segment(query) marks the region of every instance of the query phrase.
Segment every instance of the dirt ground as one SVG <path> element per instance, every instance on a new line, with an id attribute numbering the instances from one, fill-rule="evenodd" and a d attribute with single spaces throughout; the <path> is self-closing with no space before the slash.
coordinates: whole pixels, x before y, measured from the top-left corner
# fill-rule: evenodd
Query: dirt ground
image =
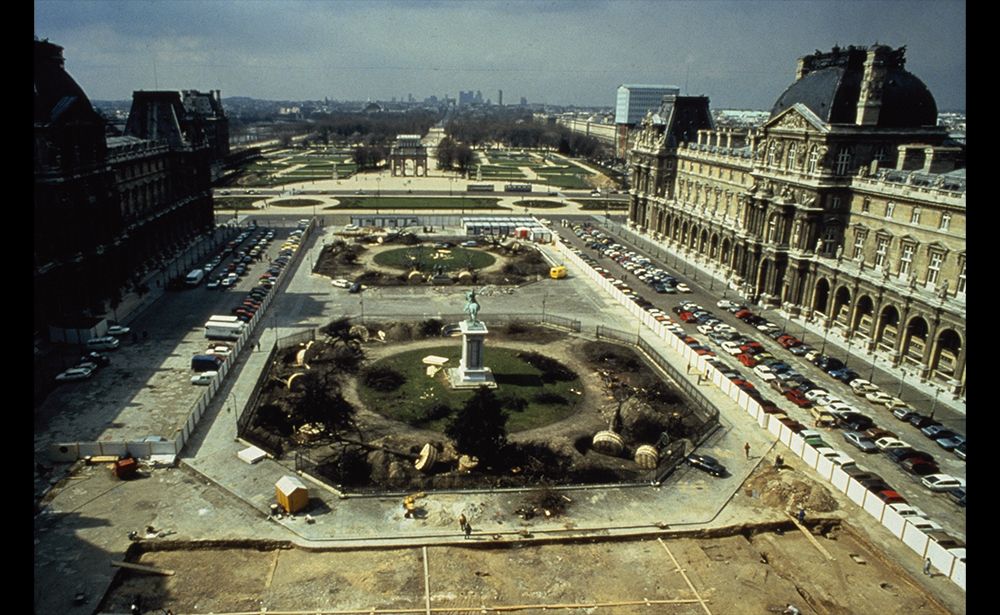
<path id="1" fill-rule="evenodd" d="M 144 609 L 171 609 L 173 613 L 290 612 L 305 613 L 425 613 L 427 605 L 438 613 L 540 612 L 637 614 L 756 613 L 778 612 L 789 601 L 806 613 L 842 614 L 875 613 L 945 614 L 950 612 L 842 525 L 817 538 L 834 559 L 822 555 L 799 530 L 706 538 L 674 538 L 494 548 L 476 539 L 469 545 L 369 551 L 309 552 L 297 549 L 186 549 L 143 553 L 138 563 L 176 572 L 170 577 L 124 571 L 102 606 L 104 612 L 127 612 L 128 601 L 141 594 Z"/>

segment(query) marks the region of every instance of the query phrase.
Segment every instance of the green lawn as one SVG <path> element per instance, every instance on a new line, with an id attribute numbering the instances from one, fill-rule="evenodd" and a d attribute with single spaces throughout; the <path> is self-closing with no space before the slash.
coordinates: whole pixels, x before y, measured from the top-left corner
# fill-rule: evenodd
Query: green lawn
<path id="1" fill-rule="evenodd" d="M 322 205 L 324 202 L 314 199 L 283 199 L 279 200 L 273 200 L 268 203 L 270 205 L 280 207 L 294 207 L 315 206 Z"/>
<path id="2" fill-rule="evenodd" d="M 564 203 L 556 201 L 540 200 L 522 200 L 514 203 L 515 206 L 521 207 L 544 208 L 556 208 L 565 207 Z"/>
<path id="3" fill-rule="evenodd" d="M 358 391 L 362 401 L 367 407 L 393 419 L 424 428 L 442 431 L 451 415 L 427 418 L 427 410 L 437 403 L 447 404 L 454 412 L 472 395 L 472 391 L 453 391 L 440 373 L 434 379 L 427 376 L 421 360 L 424 356 L 433 355 L 449 358 L 446 367 L 457 367 L 461 357 L 461 338 L 454 338 L 453 343 L 444 346 L 405 352 L 375 362 L 373 366 L 388 366 L 405 375 L 405 381 L 396 391 L 382 392 L 372 390 L 359 381 Z M 509 411 L 508 432 L 516 432 L 534 428 L 561 420 L 573 414 L 581 398 L 574 391 L 581 391 L 578 377 L 571 380 L 548 382 L 542 382 L 542 371 L 534 367 L 518 356 L 519 352 L 511 349 L 490 347 L 488 339 L 484 351 L 484 364 L 492 370 L 499 386 L 495 391 L 499 398 L 519 398 L 528 404 L 521 411 Z M 543 392 L 547 398 L 540 401 L 535 396 Z"/>
<path id="4" fill-rule="evenodd" d="M 404 272 L 410 271 L 416 262 L 420 263 L 419 271 L 430 272 L 437 266 L 442 266 L 446 272 L 455 271 L 468 268 L 480 269 L 492 265 L 495 261 L 494 256 L 484 250 L 469 249 L 458 247 L 453 247 L 444 252 L 430 246 L 421 245 L 384 251 L 374 256 L 374 262 L 379 265 L 398 269 Z"/>
<path id="5" fill-rule="evenodd" d="M 383 196 L 379 197 L 369 196 L 347 196 L 338 198 L 340 204 L 325 209 L 401 209 L 405 210 L 420 209 L 465 209 L 469 210 L 478 209 L 508 209 L 496 206 L 499 199 L 495 198 L 471 197 L 415 197 Z"/>

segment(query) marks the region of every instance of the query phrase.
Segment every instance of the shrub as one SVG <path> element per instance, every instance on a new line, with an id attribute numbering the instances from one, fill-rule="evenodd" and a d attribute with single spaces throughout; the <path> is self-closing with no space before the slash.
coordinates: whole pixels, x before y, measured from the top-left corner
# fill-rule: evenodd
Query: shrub
<path id="1" fill-rule="evenodd" d="M 362 374 L 361 378 L 364 385 L 374 390 L 382 392 L 388 392 L 395 391 L 404 384 L 406 380 L 404 375 L 391 367 L 383 365 L 378 365 L 368 369 Z"/>
<path id="2" fill-rule="evenodd" d="M 540 392 L 535 394 L 532 398 L 534 402 L 542 404 L 554 404 L 565 405 L 569 403 L 567 399 L 563 396 L 555 393 L 547 392 Z"/>

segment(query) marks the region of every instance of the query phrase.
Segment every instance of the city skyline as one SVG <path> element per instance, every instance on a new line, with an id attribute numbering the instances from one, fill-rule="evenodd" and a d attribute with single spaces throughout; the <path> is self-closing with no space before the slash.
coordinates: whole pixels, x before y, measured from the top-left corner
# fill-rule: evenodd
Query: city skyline
<path id="1" fill-rule="evenodd" d="M 135 89 L 220 89 L 224 97 L 242 96 L 271 100 L 382 100 L 456 96 L 460 90 L 479 90 L 495 103 L 500 89 L 507 105 L 526 98 L 529 102 L 590 107 L 613 107 L 616 87 L 624 82 L 677 85 L 683 94 L 708 95 L 714 108 L 769 109 L 779 94 L 793 82 L 796 58 L 835 46 L 883 44 L 907 48 L 907 69 L 926 83 L 941 110 L 965 110 L 965 3 L 956 0 L 880 2 L 650 2 L 641 0 L 520 2 L 353 2 L 190 1 L 134 2 L 35 0 L 35 36 L 65 47 L 66 69 L 94 100 L 128 100 Z"/>

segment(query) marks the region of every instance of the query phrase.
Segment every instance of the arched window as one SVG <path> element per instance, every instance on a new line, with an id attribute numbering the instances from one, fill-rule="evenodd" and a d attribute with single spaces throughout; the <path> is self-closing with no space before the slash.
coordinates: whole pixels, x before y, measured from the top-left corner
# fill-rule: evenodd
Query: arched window
<path id="1" fill-rule="evenodd" d="M 808 163 L 808 167 L 807 171 L 811 174 L 817 172 L 820 155 L 817 147 L 813 146 L 810 150 L 809 154 Z"/>
<path id="2" fill-rule="evenodd" d="M 795 163 L 797 151 L 797 145 L 793 143 L 789 145 L 786 156 L 786 166 L 787 170 L 791 171 L 795 170 Z"/>

